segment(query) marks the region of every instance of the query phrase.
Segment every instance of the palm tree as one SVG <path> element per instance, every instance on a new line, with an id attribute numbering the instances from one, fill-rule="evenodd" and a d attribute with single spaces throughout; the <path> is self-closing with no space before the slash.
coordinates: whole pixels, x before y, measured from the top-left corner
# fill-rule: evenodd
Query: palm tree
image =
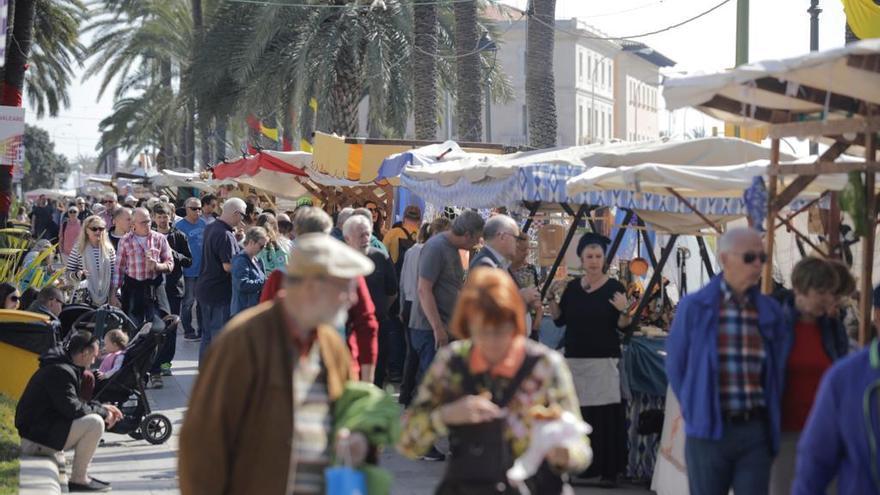
<path id="1" fill-rule="evenodd" d="M 555 0 L 532 0 L 527 27 L 526 66 L 526 76 L 525 91 L 528 119 L 529 146 L 536 148 L 549 148 L 556 146 L 557 128 L 557 119 L 555 103 L 555 86 L 553 68 L 554 36 Z"/>
<path id="2" fill-rule="evenodd" d="M 38 118 L 45 115 L 56 116 L 61 108 L 67 108 L 70 103 L 68 90 L 73 74 L 73 67 L 78 65 L 84 49 L 79 40 L 79 29 L 86 15 L 86 8 L 80 0 L 37 0 L 33 33 L 34 41 L 30 57 L 29 69 L 25 72 L 25 91 L 29 103 Z"/>
<path id="3" fill-rule="evenodd" d="M 458 2 L 454 4 L 455 28 L 456 74 L 457 86 L 456 113 L 458 121 L 458 135 L 460 140 L 474 142 L 480 141 L 482 137 L 482 124 L 481 119 L 482 97 L 481 61 L 478 47 L 479 39 L 477 7 L 476 0 L 471 2 Z"/>
<path id="4" fill-rule="evenodd" d="M 436 59 L 439 35 L 437 9 L 435 4 L 422 3 L 413 7 L 414 27 L 413 41 L 415 53 L 413 60 L 413 110 L 416 139 L 431 140 L 435 138 L 437 130 L 437 83 L 438 71 Z"/>
<path id="5" fill-rule="evenodd" d="M 150 0 L 128 5 L 109 0 L 87 29 L 95 31 L 95 39 L 85 53 L 94 59 L 84 75 L 91 78 L 103 70 L 104 74 L 99 92 L 99 97 L 116 77 L 120 81 L 114 92 L 114 113 L 101 123 L 100 128 L 105 134 L 101 139 L 102 155 L 120 147 L 135 155 L 148 146 L 158 149 L 157 162 L 160 168 L 173 168 L 177 163 L 176 142 L 183 134 L 188 120 L 186 110 L 190 105 L 188 94 L 182 91 L 175 94 L 172 83 L 191 57 L 193 42 L 193 26 L 189 4 L 183 0 Z M 152 113 L 144 118 L 142 113 L 146 108 Z M 136 129 L 141 132 L 127 134 L 127 129 Z M 132 141 L 134 135 L 144 140 L 136 142 Z M 149 138 L 158 132 L 158 140 Z"/>

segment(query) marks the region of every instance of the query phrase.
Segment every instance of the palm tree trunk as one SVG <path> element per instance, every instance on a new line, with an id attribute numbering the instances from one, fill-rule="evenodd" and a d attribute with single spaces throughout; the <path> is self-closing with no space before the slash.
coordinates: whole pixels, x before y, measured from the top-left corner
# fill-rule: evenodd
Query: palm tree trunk
<path id="1" fill-rule="evenodd" d="M 171 130 L 171 121 L 162 122 L 163 127 L 162 132 L 162 145 L 157 157 L 157 168 L 161 170 L 166 168 L 171 169 L 175 168 L 174 149 L 174 139 Z M 159 62 L 160 66 L 160 81 L 166 91 L 173 92 L 172 87 L 172 68 L 170 59 L 163 59 Z"/>
<path id="2" fill-rule="evenodd" d="M 358 106 L 363 94 L 362 78 L 360 73 L 361 63 L 354 46 L 343 52 L 337 62 L 337 74 L 335 82 L 332 88 L 327 102 L 328 132 L 335 133 L 342 136 L 357 136 L 359 128 L 359 118 Z"/>
<path id="3" fill-rule="evenodd" d="M 437 65 L 436 61 L 438 28 L 437 7 L 433 4 L 419 4 L 413 6 L 414 24 L 414 37 L 415 53 L 413 59 L 413 70 L 414 74 L 413 85 L 414 96 L 413 104 L 415 131 L 415 138 L 421 140 L 432 140 L 436 138 L 437 128 Z"/>
<path id="4" fill-rule="evenodd" d="M 228 124 L 227 117 L 219 115 L 215 117 L 215 144 L 214 148 L 215 154 L 213 163 L 207 162 L 211 165 L 218 163 L 227 158 L 226 139 Z M 208 146 L 210 149 L 210 145 L 208 142 Z M 207 136 L 204 140 L 207 141 Z M 203 148 L 205 145 L 203 142 Z"/>
<path id="5" fill-rule="evenodd" d="M 526 75 L 525 90 L 528 120 L 529 145 L 537 149 L 554 147 L 557 142 L 557 118 L 555 102 L 555 86 L 553 68 L 554 40 L 554 31 L 552 27 L 554 22 L 556 0 L 532 0 L 533 11 L 529 17 L 527 29 L 526 64 Z"/>
<path id="6" fill-rule="evenodd" d="M 475 2 L 459 2 L 454 4 L 455 32 L 455 45 L 457 65 L 457 92 L 456 111 L 458 122 L 458 140 L 474 142 L 480 141 L 482 137 L 482 124 L 481 120 L 482 106 L 482 89 L 480 55 L 477 51 L 479 39 L 479 33 L 477 27 L 477 7 Z"/>
<path id="7" fill-rule="evenodd" d="M 22 107 L 22 97 L 24 86 L 24 79 L 33 40 L 33 31 L 36 7 L 36 0 L 16 0 L 9 3 L 8 19 L 12 19 L 12 44 L 6 39 L 6 55 L 2 94 L 0 98 L 0 105 Z M 12 165 L 0 165 L 0 227 L 5 227 L 12 201 Z"/>
<path id="8" fill-rule="evenodd" d="M 198 98 L 193 94 L 192 99 L 194 103 L 194 111 L 200 136 L 200 169 L 203 169 L 216 163 L 221 155 L 218 150 L 217 157 L 211 157 L 211 143 L 210 126 L 211 116 L 207 110 L 208 105 L 202 99 Z M 203 15 L 202 0 L 191 0 L 191 7 L 193 22 L 195 41 L 193 45 L 193 57 L 203 42 L 204 36 L 204 22 Z M 195 93 L 195 86 L 193 86 L 193 93 Z M 193 154 L 195 154 L 194 145 L 193 147 Z"/>

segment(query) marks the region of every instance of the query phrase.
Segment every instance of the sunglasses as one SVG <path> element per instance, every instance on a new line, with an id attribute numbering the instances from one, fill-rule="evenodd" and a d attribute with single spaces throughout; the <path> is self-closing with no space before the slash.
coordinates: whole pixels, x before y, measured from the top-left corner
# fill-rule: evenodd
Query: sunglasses
<path id="1" fill-rule="evenodd" d="M 11 295 L 10 294 L 9 299 L 14 302 L 19 302 L 20 300 L 20 296 L 15 295 Z"/>
<path id="2" fill-rule="evenodd" d="M 754 252 L 750 251 L 748 252 L 742 253 L 742 259 L 745 264 L 751 264 L 758 260 L 763 264 L 767 262 L 768 257 L 766 253 L 762 252 Z"/>
<path id="3" fill-rule="evenodd" d="M 89 230 L 92 232 L 102 232 L 106 230 L 106 228 L 104 227 L 89 227 Z"/>
<path id="4" fill-rule="evenodd" d="M 200 211 L 203 209 L 200 207 L 188 207 L 189 210 L 194 211 Z"/>
<path id="5" fill-rule="evenodd" d="M 102 204 L 115 203 L 115 200 L 102 200 L 101 202 Z"/>

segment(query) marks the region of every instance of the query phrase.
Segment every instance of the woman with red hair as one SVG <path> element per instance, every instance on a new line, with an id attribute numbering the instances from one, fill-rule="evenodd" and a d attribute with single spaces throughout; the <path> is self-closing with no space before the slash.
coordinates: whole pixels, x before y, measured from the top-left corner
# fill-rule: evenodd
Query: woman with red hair
<path id="1" fill-rule="evenodd" d="M 526 338 L 525 316 L 526 310 L 515 283 L 506 271 L 494 268 L 476 268 L 470 275 L 460 294 L 450 327 L 453 334 L 458 340 L 439 350 L 403 420 L 403 432 L 397 448 L 405 455 L 416 458 L 428 450 L 439 437 L 449 435 L 452 456 L 437 494 L 520 493 L 508 483 L 506 473 L 513 460 L 529 448 L 531 428 L 549 411 L 570 413 L 579 421 L 581 417 L 570 373 L 560 354 Z M 560 493 L 563 485 L 561 474 L 581 472 L 590 461 L 588 438 L 584 434 L 581 439 L 565 447 L 553 447 L 548 453 L 533 482 L 541 494 Z"/>

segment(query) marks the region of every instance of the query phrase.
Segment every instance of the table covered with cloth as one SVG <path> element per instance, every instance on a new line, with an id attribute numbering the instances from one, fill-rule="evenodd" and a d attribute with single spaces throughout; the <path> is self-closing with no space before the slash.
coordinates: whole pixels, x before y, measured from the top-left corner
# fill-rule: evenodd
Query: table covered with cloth
<path id="1" fill-rule="evenodd" d="M 660 434 L 641 435 L 637 432 L 640 415 L 647 410 L 664 410 L 667 381 L 665 369 L 665 337 L 653 338 L 642 336 L 633 336 L 623 350 L 621 362 L 621 380 L 622 392 L 627 405 L 627 429 L 628 459 L 626 477 L 638 480 L 651 480 L 657 455 L 660 444 Z"/>

